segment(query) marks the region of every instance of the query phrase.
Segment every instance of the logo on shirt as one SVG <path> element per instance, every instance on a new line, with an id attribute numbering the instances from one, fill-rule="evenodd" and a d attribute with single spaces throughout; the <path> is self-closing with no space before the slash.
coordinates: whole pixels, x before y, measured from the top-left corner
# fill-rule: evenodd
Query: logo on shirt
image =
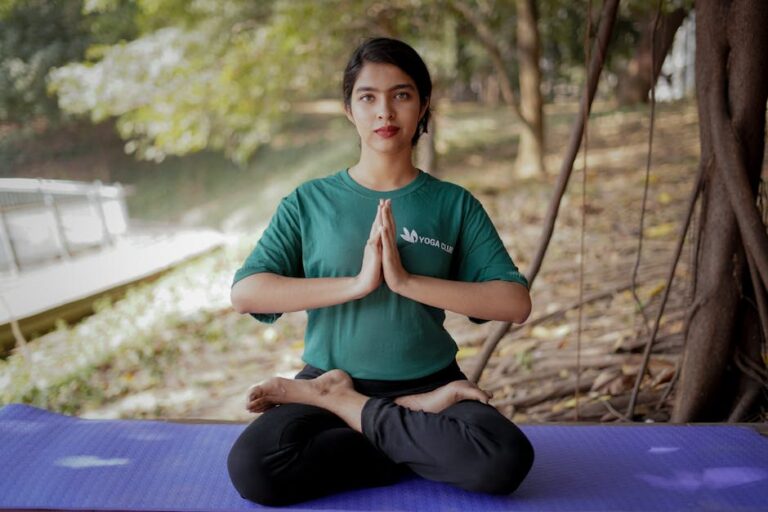
<path id="1" fill-rule="evenodd" d="M 454 248 L 452 246 L 433 238 L 419 236 L 415 230 L 416 229 L 409 231 L 407 227 L 403 227 L 403 233 L 399 236 L 410 243 L 421 243 L 423 244 L 437 247 L 451 255 Z"/>

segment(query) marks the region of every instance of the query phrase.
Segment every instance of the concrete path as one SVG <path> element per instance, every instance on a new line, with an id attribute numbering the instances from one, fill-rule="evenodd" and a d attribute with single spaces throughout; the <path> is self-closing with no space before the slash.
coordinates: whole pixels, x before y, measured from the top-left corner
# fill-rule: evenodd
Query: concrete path
<path id="1" fill-rule="evenodd" d="M 30 329 L 42 329 L 47 315 L 47 323 L 55 323 L 57 310 L 65 310 L 69 306 L 138 281 L 168 269 L 187 259 L 203 254 L 225 243 L 227 236 L 217 231 L 200 229 L 175 231 L 171 233 L 134 233 L 120 238 L 114 245 L 95 252 L 35 269 L 25 270 L 15 276 L 0 277 L 0 331 L 0 339 L 10 335 L 10 322 L 14 319 L 20 323 L 22 331 L 26 333 Z"/>

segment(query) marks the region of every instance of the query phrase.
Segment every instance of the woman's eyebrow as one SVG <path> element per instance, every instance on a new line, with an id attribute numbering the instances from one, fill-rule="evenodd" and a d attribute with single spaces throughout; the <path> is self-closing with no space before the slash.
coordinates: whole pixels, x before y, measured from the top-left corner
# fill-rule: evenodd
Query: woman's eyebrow
<path id="1" fill-rule="evenodd" d="M 397 84 L 389 89 L 389 91 L 400 89 L 410 89 L 415 90 L 414 86 L 410 84 Z M 356 87 L 355 92 L 360 92 L 367 91 L 378 92 L 378 89 L 368 86 L 361 86 L 357 88 Z"/>

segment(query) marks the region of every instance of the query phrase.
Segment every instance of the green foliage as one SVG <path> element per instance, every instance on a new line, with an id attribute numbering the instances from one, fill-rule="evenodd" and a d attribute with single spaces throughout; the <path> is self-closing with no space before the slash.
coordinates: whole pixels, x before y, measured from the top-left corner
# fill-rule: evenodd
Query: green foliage
<path id="1" fill-rule="evenodd" d="M 89 35 L 80 18 L 80 6 L 78 1 L 66 0 L 51 1 L 39 0 L 21 2 L 13 2 L 10 6 L 6 5 L 0 13 L 0 120 L 22 123 L 40 114 L 53 119 L 59 118 L 55 100 L 46 94 L 46 76 L 50 68 L 81 58 L 89 41 Z"/>
<path id="2" fill-rule="evenodd" d="M 287 114 L 296 102 L 319 98 L 340 97 L 342 71 L 350 52 L 365 36 L 388 35 L 408 41 L 426 58 L 438 93 L 446 94 L 457 81 L 468 87 L 475 77 L 495 73 L 487 50 L 480 42 L 468 22 L 446 2 L 435 0 L 391 0 L 384 2 L 357 0 L 38 0 L 6 3 L 0 11 L 2 33 L 0 47 L 0 115 L 18 118 L 25 112 L 54 116 L 57 107 L 45 93 L 58 96 L 58 108 L 73 116 L 88 116 L 94 123 L 115 117 L 118 131 L 127 142 L 124 150 L 142 159 L 159 162 L 171 155 L 185 155 L 206 150 L 220 151 L 240 166 L 245 166 L 257 151 L 286 129 Z M 583 81 L 586 7 L 561 0 L 538 1 L 543 75 L 550 83 Z M 508 0 L 461 0 L 477 11 L 494 35 L 512 81 L 516 83 L 515 4 Z M 607 66 L 631 53 L 638 40 L 637 20 L 651 16 L 656 6 L 639 0 L 622 3 Z M 678 0 L 664 4 L 667 11 L 679 5 L 688 7 L 692 0 Z M 593 19 L 597 19 L 601 2 L 593 2 Z"/>
<path id="3" fill-rule="evenodd" d="M 58 94 L 61 107 L 74 114 L 89 114 L 93 122 L 116 116 L 120 135 L 127 140 L 126 150 L 144 159 L 161 161 L 169 155 L 182 155 L 207 149 L 221 150 L 237 164 L 244 165 L 259 147 L 267 143 L 282 130 L 292 103 L 330 95 L 339 97 L 343 67 L 351 48 L 364 37 L 385 31 L 409 40 L 434 63 L 436 79 L 451 74 L 453 54 L 445 51 L 447 16 L 434 1 L 398 0 L 385 6 L 358 0 L 330 0 L 323 2 L 304 0 L 197 2 L 189 4 L 175 0 L 137 0 L 137 23 L 143 34 L 135 40 L 111 46 L 90 48 L 87 61 L 66 66 L 51 72 L 51 90 Z M 92 0 L 85 5 L 88 12 L 106 12 L 116 4 L 107 0 Z"/>
<path id="4" fill-rule="evenodd" d="M 182 155 L 206 149 L 221 150 L 234 161 L 242 164 L 277 132 L 293 100 L 305 98 L 304 92 L 329 78 L 318 64 L 318 49 L 338 53 L 340 48 L 333 43 L 320 44 L 319 35 L 329 20 L 327 11 L 310 2 L 274 2 L 268 24 L 263 23 L 263 8 L 255 9 L 252 2 L 226 2 L 220 10 L 205 2 L 195 2 L 196 6 L 210 7 L 208 11 L 188 11 L 177 24 L 152 31 L 133 41 L 105 48 L 91 54 L 93 61 L 65 66 L 51 73 L 52 90 L 58 94 L 61 106 L 69 112 L 81 114 L 89 113 L 94 122 L 110 116 L 118 117 L 117 127 L 122 137 L 129 140 L 125 150 L 145 159 L 161 161 L 169 154 Z M 162 8 L 163 16 L 170 16 L 176 3 L 141 2 L 144 17 Z"/>
<path id="5" fill-rule="evenodd" d="M 81 0 L 28 0 L 24 1 L 5 1 L 0 8 L 0 121 L 12 122 L 23 124 L 38 116 L 43 116 L 53 122 L 64 120 L 55 98 L 47 93 L 47 75 L 51 69 L 83 58 L 88 47 L 95 44 L 112 44 L 121 39 L 135 37 L 132 3 L 122 3 L 115 10 L 102 15 L 83 16 Z"/>

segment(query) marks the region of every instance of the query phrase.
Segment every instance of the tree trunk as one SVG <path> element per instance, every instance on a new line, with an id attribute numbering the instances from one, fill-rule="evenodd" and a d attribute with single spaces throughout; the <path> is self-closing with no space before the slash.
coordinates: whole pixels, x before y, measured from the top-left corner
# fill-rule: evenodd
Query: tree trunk
<path id="1" fill-rule="evenodd" d="M 538 59 L 540 49 L 538 28 L 532 0 L 518 0 L 518 46 L 523 47 L 518 51 L 521 85 L 521 93 L 527 96 L 526 103 L 533 114 L 524 114 L 518 102 L 498 40 L 502 36 L 494 33 L 487 21 L 481 16 L 473 6 L 462 0 L 453 0 L 448 4 L 473 27 L 480 42 L 487 51 L 495 72 L 503 101 L 512 108 L 520 122 L 521 136 L 521 142 L 518 148 L 518 160 L 525 162 L 534 162 L 534 172 L 544 172 L 543 161 L 543 125 L 541 121 L 541 94 L 540 89 L 541 75 Z M 521 169 L 516 169 L 516 176 L 525 177 L 525 172 L 530 172 L 531 166 Z M 523 142 L 522 137 L 530 136 L 534 143 Z M 538 128 L 531 124 L 531 120 L 539 124 Z M 523 75 L 527 75 L 524 86 Z M 531 155 L 532 150 L 537 153 Z"/>
<path id="2" fill-rule="evenodd" d="M 744 225 L 731 192 L 741 178 L 747 180 L 753 200 L 746 211 L 757 210 L 756 201 L 764 151 L 765 113 L 768 85 L 763 64 L 768 58 L 768 6 L 763 0 L 709 0 L 696 2 L 696 76 L 702 165 L 706 165 L 695 273 L 695 293 L 686 334 L 686 340 L 672 421 L 719 421 L 747 416 L 756 396 L 754 389 L 765 372 L 765 364 L 760 358 L 760 344 L 765 338 L 755 304 L 764 304 L 765 283 L 753 261 L 755 257 L 764 258 L 766 254 L 746 253 L 743 234 Z M 730 155 L 724 150 L 725 146 L 732 150 L 737 155 Z M 732 147 L 722 141 L 736 140 Z"/>
<path id="3" fill-rule="evenodd" d="M 651 50 L 651 42 L 653 34 L 654 13 L 642 23 L 640 40 L 634 55 L 627 64 L 626 68 L 619 74 L 616 92 L 619 105 L 629 105 L 648 102 L 650 87 L 656 83 L 665 58 L 672 46 L 675 34 L 687 15 L 685 9 L 679 8 L 668 14 L 662 14 L 657 32 L 655 68 L 653 74 L 653 79 L 651 83 L 650 70 L 652 65 Z"/>
<path id="4" fill-rule="evenodd" d="M 543 104 L 541 89 L 541 71 L 539 65 L 540 51 L 540 41 L 537 23 L 537 16 L 536 7 L 533 0 L 517 0 L 517 50 L 519 66 L 519 78 L 521 110 L 521 114 L 528 122 L 527 126 L 523 125 L 521 132 L 517 158 L 515 166 L 517 177 L 528 177 L 539 174 L 546 174 L 544 163 L 544 137 Z"/>
<path id="5" fill-rule="evenodd" d="M 471 57 L 467 49 L 467 39 L 472 36 L 472 28 L 463 17 L 455 17 L 454 30 L 455 47 L 456 79 L 452 81 L 450 99 L 455 102 L 476 100 L 477 96 L 471 86 L 473 71 Z"/>

